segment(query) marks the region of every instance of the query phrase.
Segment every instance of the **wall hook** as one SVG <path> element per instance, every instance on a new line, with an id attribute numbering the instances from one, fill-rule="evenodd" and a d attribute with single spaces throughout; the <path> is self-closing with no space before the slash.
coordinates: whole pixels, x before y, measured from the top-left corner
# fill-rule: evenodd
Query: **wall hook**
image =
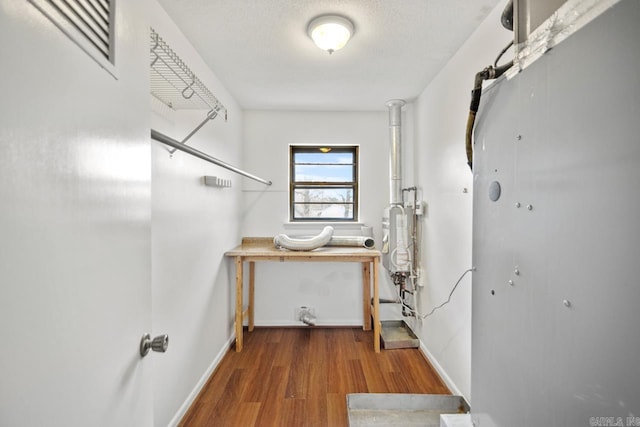
<path id="1" fill-rule="evenodd" d="M 191 99 L 191 98 L 195 93 L 194 89 L 191 87 L 195 84 L 195 80 L 192 79 L 191 83 L 182 90 L 182 96 L 186 99 Z M 187 91 L 190 91 L 189 95 L 186 94 Z"/>

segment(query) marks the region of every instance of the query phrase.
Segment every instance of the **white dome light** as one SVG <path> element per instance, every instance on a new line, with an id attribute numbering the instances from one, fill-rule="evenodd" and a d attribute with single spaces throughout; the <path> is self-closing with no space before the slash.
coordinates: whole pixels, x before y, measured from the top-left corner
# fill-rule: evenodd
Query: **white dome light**
<path id="1" fill-rule="evenodd" d="M 331 53 L 344 47 L 354 32 L 354 28 L 352 22 L 346 18 L 336 15 L 324 15 L 312 20 L 309 24 L 308 29 L 308 33 L 318 47 Z"/>

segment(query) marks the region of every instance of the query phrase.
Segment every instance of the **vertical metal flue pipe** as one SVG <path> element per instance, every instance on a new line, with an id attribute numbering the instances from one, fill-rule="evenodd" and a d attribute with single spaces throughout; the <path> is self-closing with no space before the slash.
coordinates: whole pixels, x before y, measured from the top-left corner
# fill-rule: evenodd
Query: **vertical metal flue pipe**
<path id="1" fill-rule="evenodd" d="M 402 185 L 402 161 L 401 138 L 401 119 L 402 107 L 407 103 L 403 100 L 395 99 L 387 102 L 386 105 L 389 109 L 389 121 L 390 143 L 389 163 L 390 183 L 390 205 L 402 205 L 401 193 Z"/>

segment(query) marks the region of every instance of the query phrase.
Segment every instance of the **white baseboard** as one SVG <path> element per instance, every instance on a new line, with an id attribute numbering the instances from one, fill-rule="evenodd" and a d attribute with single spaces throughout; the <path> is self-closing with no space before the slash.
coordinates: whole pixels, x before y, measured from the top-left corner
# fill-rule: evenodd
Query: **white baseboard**
<path id="1" fill-rule="evenodd" d="M 460 390 L 437 360 L 431 353 L 427 348 L 424 343 L 420 339 L 420 349 L 425 356 L 429 361 L 445 384 L 454 395 L 462 396 L 468 402 L 467 396 L 464 396 Z"/>
<path id="2" fill-rule="evenodd" d="M 217 367 L 235 339 L 235 333 L 231 336 L 221 349 L 189 395 L 168 424 L 169 427 L 177 427 L 179 423 L 182 419 L 216 368 Z"/>

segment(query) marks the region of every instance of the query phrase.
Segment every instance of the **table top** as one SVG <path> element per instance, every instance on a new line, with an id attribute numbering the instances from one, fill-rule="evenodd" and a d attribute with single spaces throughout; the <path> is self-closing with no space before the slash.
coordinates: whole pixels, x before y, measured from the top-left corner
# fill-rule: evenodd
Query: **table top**
<path id="1" fill-rule="evenodd" d="M 381 254 L 378 250 L 361 247 L 322 247 L 309 251 L 293 251 L 285 249 L 278 249 L 273 246 L 273 238 L 265 237 L 246 237 L 242 239 L 242 244 L 231 250 L 225 253 L 225 256 L 268 260 L 315 261 L 331 261 L 338 262 L 369 261 L 380 258 Z"/>

